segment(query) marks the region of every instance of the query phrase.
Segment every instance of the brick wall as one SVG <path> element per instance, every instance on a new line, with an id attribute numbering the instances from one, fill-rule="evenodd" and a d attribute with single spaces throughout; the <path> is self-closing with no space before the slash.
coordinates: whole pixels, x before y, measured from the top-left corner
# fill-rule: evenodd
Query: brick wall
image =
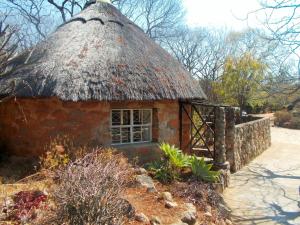
<path id="1" fill-rule="evenodd" d="M 158 142 L 165 141 L 179 146 L 179 108 L 178 101 L 145 101 L 123 102 L 64 102 L 52 97 L 51 99 L 20 99 L 8 101 L 0 104 L 0 136 L 2 145 L 11 153 L 21 155 L 38 155 L 45 151 L 43 146 L 58 135 L 67 135 L 74 139 L 75 143 L 79 145 L 106 146 L 110 145 L 111 141 L 110 132 L 110 111 L 114 108 L 153 108 L 153 139 Z M 142 152 L 148 151 L 154 145 L 141 146 Z M 133 148 L 129 145 L 125 152 L 131 149 L 137 149 L 133 151 L 138 151 L 138 145 Z"/>

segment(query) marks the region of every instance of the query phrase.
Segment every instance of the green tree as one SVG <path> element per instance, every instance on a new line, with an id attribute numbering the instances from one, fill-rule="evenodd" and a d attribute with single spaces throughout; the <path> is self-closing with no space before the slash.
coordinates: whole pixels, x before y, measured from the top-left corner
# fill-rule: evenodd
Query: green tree
<path id="1" fill-rule="evenodd" d="M 223 74 L 220 79 L 220 80 L 216 82 L 214 86 L 216 94 L 217 94 L 222 102 L 228 104 L 241 107 L 241 112 L 248 105 L 258 105 L 263 103 L 263 92 L 261 86 L 263 83 L 266 66 L 258 60 L 254 58 L 251 54 L 247 53 L 239 57 L 227 57 L 224 66 Z"/>

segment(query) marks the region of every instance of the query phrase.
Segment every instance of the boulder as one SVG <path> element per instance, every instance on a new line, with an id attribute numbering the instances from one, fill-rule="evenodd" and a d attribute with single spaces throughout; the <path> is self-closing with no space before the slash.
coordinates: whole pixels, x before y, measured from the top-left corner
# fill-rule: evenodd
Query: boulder
<path id="1" fill-rule="evenodd" d="M 169 202 L 173 202 L 174 201 L 171 193 L 169 192 L 163 192 L 162 191 L 161 196 L 160 198 L 164 200 Z"/>
<path id="2" fill-rule="evenodd" d="M 144 175 L 137 175 L 136 178 L 137 184 L 140 186 L 146 187 L 148 189 L 153 191 L 155 190 L 156 192 L 156 189 L 153 181 L 151 177 L 147 175 L 143 174 Z"/>
<path id="3" fill-rule="evenodd" d="M 157 225 L 162 224 L 160 219 L 157 217 L 155 216 L 151 218 L 150 223 L 152 225 Z"/>
<path id="4" fill-rule="evenodd" d="M 171 225 L 188 225 L 188 224 L 181 221 L 177 221 L 179 222 L 172 223 Z"/>
<path id="5" fill-rule="evenodd" d="M 197 214 L 196 207 L 192 204 L 190 203 L 186 203 L 185 205 L 186 209 L 182 215 L 181 220 L 181 221 L 188 224 L 189 225 L 194 225 L 196 222 L 197 218 Z"/>
<path id="6" fill-rule="evenodd" d="M 148 218 L 145 214 L 141 213 L 137 213 L 135 216 L 135 220 L 139 222 L 148 223 L 150 222 Z"/>
<path id="7" fill-rule="evenodd" d="M 167 201 L 165 203 L 165 207 L 168 208 L 174 208 L 178 206 L 179 205 L 175 202 Z"/>
<path id="8" fill-rule="evenodd" d="M 134 169 L 135 174 L 140 175 L 147 175 L 147 170 L 141 167 L 137 168 Z"/>

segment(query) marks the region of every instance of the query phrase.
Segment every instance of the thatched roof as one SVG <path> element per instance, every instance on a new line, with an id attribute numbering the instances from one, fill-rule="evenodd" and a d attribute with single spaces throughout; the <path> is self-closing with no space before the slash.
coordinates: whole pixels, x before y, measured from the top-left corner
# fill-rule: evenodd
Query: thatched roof
<path id="1" fill-rule="evenodd" d="M 152 40 L 146 36 L 142 30 L 119 12 L 115 7 L 107 3 L 90 3 L 84 10 L 61 26 L 48 38 L 33 49 L 26 59 L 25 64 L 10 75 L 3 76 L 0 80 L 0 95 L 7 95 L 13 92 L 20 97 L 48 97 L 55 96 L 63 100 L 77 101 L 82 100 L 145 100 L 168 99 L 205 99 L 206 97 L 197 81 L 191 78 L 188 72 L 184 70 L 181 64 Z"/>

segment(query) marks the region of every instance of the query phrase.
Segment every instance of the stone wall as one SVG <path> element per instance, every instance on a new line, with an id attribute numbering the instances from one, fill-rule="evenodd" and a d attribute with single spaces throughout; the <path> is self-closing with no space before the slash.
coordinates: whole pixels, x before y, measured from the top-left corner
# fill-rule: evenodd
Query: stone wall
<path id="1" fill-rule="evenodd" d="M 45 150 L 44 146 L 52 139 L 60 135 L 67 135 L 74 140 L 76 145 L 104 146 L 110 146 L 111 142 L 110 127 L 110 111 L 114 108 L 153 108 L 153 142 L 158 142 L 165 141 L 179 146 L 179 105 L 177 101 L 139 101 L 117 102 L 65 102 L 54 98 L 46 99 L 23 99 L 11 100 L 0 104 L 0 132 L 1 152 L 5 150 L 12 154 L 27 156 L 30 155 L 41 155 Z M 123 145 L 120 149 L 133 157 L 134 155 L 147 157 L 153 150 L 157 149 L 156 143 L 145 145 L 128 145 L 126 149 Z"/>
<path id="2" fill-rule="evenodd" d="M 235 172 L 240 169 L 247 164 L 253 159 L 259 155 L 264 151 L 271 145 L 270 122 L 269 118 L 261 118 L 250 122 L 239 124 L 234 127 L 234 136 L 232 141 L 229 136 L 227 139 L 227 143 L 233 142 L 233 145 L 229 144 L 227 151 L 227 159 L 230 163 L 231 172 Z M 233 149 L 229 149 L 231 145 Z"/>

